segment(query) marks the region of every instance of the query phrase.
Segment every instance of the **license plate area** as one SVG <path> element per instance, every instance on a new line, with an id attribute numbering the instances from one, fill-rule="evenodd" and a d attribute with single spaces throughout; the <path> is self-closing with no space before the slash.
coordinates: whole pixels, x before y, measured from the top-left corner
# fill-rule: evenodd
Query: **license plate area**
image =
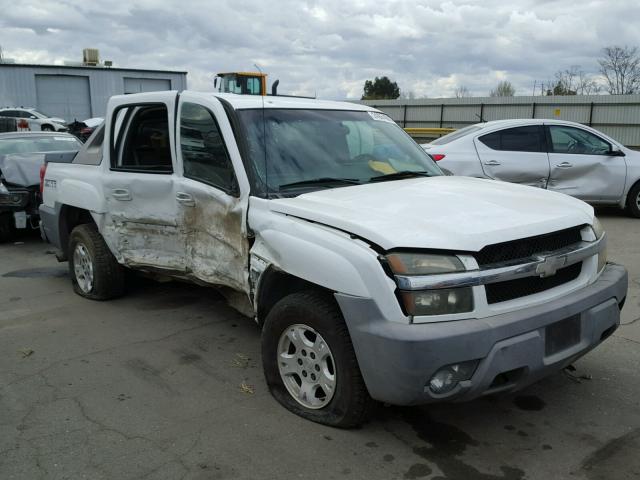
<path id="1" fill-rule="evenodd" d="M 555 323 L 546 327 L 545 332 L 545 356 L 550 356 L 573 346 L 580 342 L 581 334 L 581 322 L 580 315 L 575 315 Z"/>

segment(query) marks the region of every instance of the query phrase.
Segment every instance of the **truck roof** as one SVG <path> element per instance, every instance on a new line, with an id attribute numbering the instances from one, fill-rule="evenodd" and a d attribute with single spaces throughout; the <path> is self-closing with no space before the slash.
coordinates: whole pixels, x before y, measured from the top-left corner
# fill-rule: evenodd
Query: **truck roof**
<path id="1" fill-rule="evenodd" d="M 242 95 L 229 93 L 188 91 L 188 93 L 206 98 L 216 97 L 227 101 L 236 109 L 255 109 L 264 107 L 269 108 L 310 109 L 342 110 L 361 111 L 379 111 L 376 109 L 366 105 L 341 101 L 333 101 L 299 97 L 275 96 Z M 127 101 L 151 101 L 158 92 L 143 93 L 126 95 Z M 172 91 L 177 95 L 178 91 Z"/>

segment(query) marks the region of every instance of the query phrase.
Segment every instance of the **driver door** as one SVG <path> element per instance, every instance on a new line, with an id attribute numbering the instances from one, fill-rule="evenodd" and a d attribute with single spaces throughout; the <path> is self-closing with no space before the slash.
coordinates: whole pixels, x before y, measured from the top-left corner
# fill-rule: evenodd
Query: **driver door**
<path id="1" fill-rule="evenodd" d="M 626 171 L 625 157 L 611 155 L 612 147 L 611 143 L 584 129 L 566 125 L 558 125 L 550 124 L 546 126 L 549 149 L 550 173 L 548 189 L 570 195 L 586 201 L 601 202 L 616 202 L 621 198 L 624 187 Z"/>

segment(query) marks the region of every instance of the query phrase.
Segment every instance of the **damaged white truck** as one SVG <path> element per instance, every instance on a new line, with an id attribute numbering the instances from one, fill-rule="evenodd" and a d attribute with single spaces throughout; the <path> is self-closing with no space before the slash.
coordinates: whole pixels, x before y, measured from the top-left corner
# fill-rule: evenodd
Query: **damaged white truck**
<path id="1" fill-rule="evenodd" d="M 43 174 L 42 234 L 60 249 L 60 260 L 67 260 L 75 292 L 90 299 L 105 300 L 124 294 L 126 268 L 221 288 L 232 305 L 261 325 L 264 374 L 272 394 L 286 408 L 306 418 L 329 425 L 349 428 L 363 422 L 375 401 L 398 405 L 467 400 L 488 394 L 519 389 L 572 363 L 617 329 L 627 290 L 627 270 L 606 260 L 606 234 L 588 204 L 562 194 L 489 180 L 445 176 L 427 154 L 384 114 L 363 105 L 281 97 L 259 97 L 189 92 L 155 92 L 111 98 L 103 128 L 97 130 L 71 163 L 49 163 Z"/>

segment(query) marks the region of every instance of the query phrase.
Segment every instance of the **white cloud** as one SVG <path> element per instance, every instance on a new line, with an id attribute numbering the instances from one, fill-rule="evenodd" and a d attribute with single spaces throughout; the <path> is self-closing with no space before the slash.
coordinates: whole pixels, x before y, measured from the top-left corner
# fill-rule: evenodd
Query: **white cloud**
<path id="1" fill-rule="evenodd" d="M 256 0 L 215 1 L 205 0 L 160 1 L 156 0 L 83 2 L 78 3 L 67 0 L 0 0 L 0 42 L 6 55 L 22 62 L 51 63 L 80 59 L 82 47 L 100 48 L 102 58 L 113 60 L 116 66 L 187 70 L 190 89 L 211 90 L 214 72 L 253 69 L 256 63 L 280 82 L 280 92 L 335 98 L 359 98 L 364 81 L 384 74 L 397 81 L 402 91 L 433 97 L 452 95 L 457 85 L 465 85 L 475 95 L 487 94 L 501 79 L 511 80 L 520 95 L 530 93 L 534 79 L 547 81 L 557 70 L 580 64 L 584 70 L 595 72 L 602 47 L 613 44 L 640 45 L 638 26 L 640 10 L 631 0 L 597 1 L 486 0 L 482 1 L 288 0 L 267 3 Z"/>

